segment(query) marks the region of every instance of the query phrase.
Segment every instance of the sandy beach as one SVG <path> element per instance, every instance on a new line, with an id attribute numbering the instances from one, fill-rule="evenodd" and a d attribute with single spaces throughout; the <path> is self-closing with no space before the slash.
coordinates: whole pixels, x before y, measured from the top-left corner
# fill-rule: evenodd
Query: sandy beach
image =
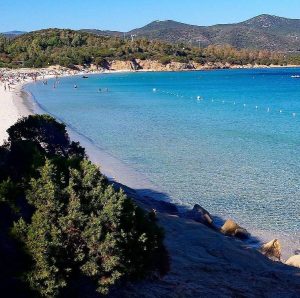
<path id="1" fill-rule="evenodd" d="M 22 85 L 20 84 L 16 86 L 10 91 L 6 90 L 5 92 L 4 88 L 4 84 L 0 82 L 0 105 L 1 103 L 0 112 L 0 143 L 3 144 L 4 140 L 7 139 L 8 134 L 7 136 L 6 130 L 13 124 L 22 116 L 19 111 L 17 107 L 14 103 L 14 98 L 16 94 L 20 92 Z"/>
<path id="2" fill-rule="evenodd" d="M 25 84 L 40 80 L 46 81 L 51 78 L 84 74 L 86 72 L 78 71 L 71 71 L 73 70 L 57 67 L 50 67 L 46 69 L 20 69 L 16 70 L 0 69 L 0 120 L 1 118 L 0 127 L 0 145 L 2 145 L 7 136 L 6 130 L 21 117 L 26 116 L 31 113 L 30 109 L 23 103 L 22 88 Z M 98 73 L 96 70 L 91 73 Z"/>

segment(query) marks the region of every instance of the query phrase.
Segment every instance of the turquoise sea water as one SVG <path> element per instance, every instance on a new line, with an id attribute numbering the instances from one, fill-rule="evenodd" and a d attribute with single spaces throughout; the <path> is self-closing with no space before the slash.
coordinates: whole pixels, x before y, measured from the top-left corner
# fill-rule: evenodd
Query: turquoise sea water
<path id="1" fill-rule="evenodd" d="M 215 214 L 236 219 L 242 224 L 255 229 L 278 232 L 299 237 L 300 223 L 300 79 L 292 79 L 291 75 L 300 74 L 300 69 L 262 69 L 260 70 L 224 70 L 192 72 L 146 73 L 129 73 L 90 75 L 88 79 L 77 77 L 61 78 L 57 88 L 53 88 L 53 80 L 46 86 L 39 82 L 26 87 L 34 96 L 42 108 L 58 117 L 77 130 L 91 139 L 102 148 L 142 174 L 179 204 L 187 205 L 200 204 Z M 74 90 L 73 85 L 77 84 L 78 88 Z M 108 92 L 102 90 L 108 87 Z"/>

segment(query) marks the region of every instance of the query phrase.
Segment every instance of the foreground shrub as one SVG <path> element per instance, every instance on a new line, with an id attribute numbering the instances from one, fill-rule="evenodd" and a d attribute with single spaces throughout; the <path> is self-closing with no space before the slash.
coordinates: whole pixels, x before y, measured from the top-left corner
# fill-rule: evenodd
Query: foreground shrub
<path id="1" fill-rule="evenodd" d="M 163 231 L 156 225 L 155 220 L 149 214 L 138 207 L 121 191 L 115 191 L 96 166 L 86 159 L 83 149 L 77 143 L 74 151 L 63 124 L 57 123 L 51 116 L 39 115 L 22 119 L 9 130 L 9 141 L 0 151 L 1 164 L 12 168 L 0 179 L 1 201 L 9 203 L 17 213 L 15 222 L 12 229 L 12 235 L 23 244 L 25 253 L 31 260 L 31 265 L 23 273 L 23 280 L 36 292 L 45 297 L 71 294 L 76 286 L 87 283 L 101 294 L 107 294 L 112 287 L 120 286 L 123 281 L 146 277 L 156 272 L 160 274 L 165 273 L 168 268 L 168 260 L 166 251 L 163 245 Z M 22 146 L 39 158 L 29 158 L 30 163 L 22 173 L 11 178 L 10 174 L 17 167 L 10 157 L 12 148 L 18 144 L 19 151 Z M 56 136 L 47 135 L 54 131 Z"/>

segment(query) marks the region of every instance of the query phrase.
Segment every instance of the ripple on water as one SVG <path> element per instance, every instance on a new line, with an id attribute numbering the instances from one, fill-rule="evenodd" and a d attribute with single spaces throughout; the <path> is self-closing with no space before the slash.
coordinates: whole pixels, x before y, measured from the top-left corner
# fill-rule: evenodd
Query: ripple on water
<path id="1" fill-rule="evenodd" d="M 88 81 L 77 78 L 62 78 L 59 88 L 53 90 L 50 85 L 34 84 L 27 86 L 43 107 L 89 138 L 103 149 L 119 159 L 170 195 L 175 202 L 187 205 L 199 203 L 214 213 L 227 218 L 231 216 L 250 229 L 299 238 L 300 179 L 300 80 L 290 79 L 291 74 L 300 73 L 299 69 L 273 69 L 269 70 L 233 70 L 202 72 L 200 77 L 198 72 L 170 73 L 139 73 L 90 76 Z M 102 93 L 96 92 L 101 87 L 108 88 L 109 92 Z M 71 88 L 75 81 L 79 89 Z"/>

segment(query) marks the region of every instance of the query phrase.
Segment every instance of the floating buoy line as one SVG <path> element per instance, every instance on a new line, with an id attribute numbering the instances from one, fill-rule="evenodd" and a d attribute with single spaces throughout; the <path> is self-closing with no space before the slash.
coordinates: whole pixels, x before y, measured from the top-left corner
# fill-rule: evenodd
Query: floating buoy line
<path id="1" fill-rule="evenodd" d="M 163 90 L 155 88 L 154 88 L 151 90 L 155 93 L 160 93 L 164 94 L 181 98 L 186 98 L 196 100 L 196 102 L 207 101 L 203 97 L 199 95 L 191 96 L 184 95 L 177 93 Z M 219 100 L 211 99 L 210 101 L 213 103 L 232 104 L 236 106 L 239 104 L 235 101 Z M 291 112 L 285 113 L 283 109 L 279 109 L 275 110 L 274 108 L 273 113 L 276 112 L 280 114 L 291 114 L 291 115 L 294 119 L 297 115 L 297 113 L 295 112 Z M 268 113 L 272 112 L 270 107 L 261 107 L 257 105 L 255 105 L 254 108 L 256 110 L 260 110 L 265 111 Z M 251 107 L 251 105 L 249 104 L 244 103 L 240 105 L 244 106 L 242 107 L 244 108 Z"/>

